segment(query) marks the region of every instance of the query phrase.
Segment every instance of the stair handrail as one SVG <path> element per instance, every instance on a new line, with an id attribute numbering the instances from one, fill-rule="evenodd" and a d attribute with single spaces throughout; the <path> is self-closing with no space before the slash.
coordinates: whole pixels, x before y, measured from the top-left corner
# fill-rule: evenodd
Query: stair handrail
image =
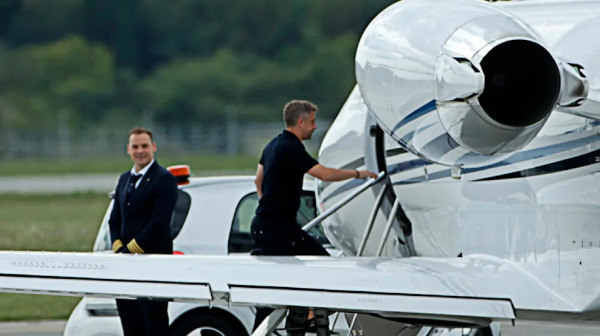
<path id="1" fill-rule="evenodd" d="M 305 231 L 308 231 L 320 223 L 339 209 L 366 190 L 376 184 L 384 180 L 386 176 L 386 172 L 383 171 L 378 174 L 376 178 L 370 178 L 357 189 L 336 203 L 331 207 L 308 223 L 301 228 Z"/>

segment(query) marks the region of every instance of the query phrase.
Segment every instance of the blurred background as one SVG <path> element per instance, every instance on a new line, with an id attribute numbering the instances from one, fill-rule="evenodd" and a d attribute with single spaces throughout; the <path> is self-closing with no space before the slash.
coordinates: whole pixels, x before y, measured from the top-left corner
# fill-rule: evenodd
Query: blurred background
<path id="1" fill-rule="evenodd" d="M 110 0 L 1 0 L 0 8 L 0 250 L 90 251 L 108 202 L 107 193 L 115 187 L 117 175 L 132 166 L 125 150 L 128 130 L 138 125 L 153 129 L 159 150 L 157 156 L 162 165 L 190 163 L 194 175 L 245 173 L 254 174 L 262 147 L 283 128 L 281 109 L 287 101 L 296 98 L 312 100 L 320 107 L 317 122 L 319 128 L 306 147 L 316 156 L 320 141 L 354 85 L 354 54 L 360 35 L 370 20 L 393 0 Z M 79 299 L 73 298 L 11 294 L 0 294 L 0 320 L 66 319 Z M 101 186 L 87 191 L 64 188 L 73 181 L 80 186 L 95 181 Z M 52 183 L 59 188 L 46 188 L 46 183 Z M 97 176 L 109 176 L 99 182 Z"/>
<path id="2" fill-rule="evenodd" d="M 257 154 L 265 141 L 282 129 L 281 108 L 292 98 L 308 99 L 318 104 L 321 130 L 334 118 L 354 84 L 354 53 L 360 35 L 370 20 L 393 0 L 289 0 L 285 1 L 267 0 L 239 1 L 229 0 L 68 0 L 48 1 L 26 0 L 2 0 L 0 4 L 0 140 L 0 160 L 29 158 L 64 159 L 123 155 L 126 131 L 135 126 L 144 126 L 155 130 L 159 144 L 171 154 L 210 153 L 222 155 Z"/>

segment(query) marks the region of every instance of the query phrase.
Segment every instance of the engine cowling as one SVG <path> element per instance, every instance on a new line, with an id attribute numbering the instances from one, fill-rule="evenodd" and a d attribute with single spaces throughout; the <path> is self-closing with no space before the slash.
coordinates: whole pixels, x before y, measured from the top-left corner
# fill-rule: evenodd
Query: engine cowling
<path id="1" fill-rule="evenodd" d="M 569 30 L 557 43 L 554 49 L 556 53 L 559 57 L 567 59 L 571 62 L 575 62 L 575 71 L 580 71 L 586 76 L 589 85 L 584 89 L 588 90 L 586 99 L 566 99 L 559 109 L 562 111 L 598 120 L 600 120 L 600 45 L 590 42 L 590 36 L 596 36 L 600 28 L 600 16 L 583 22 Z M 563 85 L 562 95 L 566 97 L 576 96 L 581 89 L 577 86 L 570 83 Z"/>
<path id="2" fill-rule="evenodd" d="M 560 64 L 548 50 L 538 35 L 518 18 L 498 8 L 479 1 L 457 0 L 404 0 L 387 8 L 372 21 L 361 37 L 356 55 L 356 75 L 359 88 L 367 106 L 383 129 L 408 150 L 431 161 L 449 166 L 474 167 L 491 164 L 524 147 L 537 135 L 559 100 L 561 85 Z"/>

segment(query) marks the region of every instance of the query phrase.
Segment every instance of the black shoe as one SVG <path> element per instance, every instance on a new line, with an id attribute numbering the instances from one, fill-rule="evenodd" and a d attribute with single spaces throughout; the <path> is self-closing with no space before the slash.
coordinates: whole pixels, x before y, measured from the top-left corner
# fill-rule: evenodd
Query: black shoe
<path id="1" fill-rule="evenodd" d="M 307 320 L 304 324 L 304 329 L 307 333 L 311 333 L 316 334 L 317 332 L 316 320 L 314 318 Z M 339 333 L 332 330 L 329 330 L 329 334 L 333 336 L 334 335 L 340 335 Z"/>
<path id="2" fill-rule="evenodd" d="M 310 332 L 315 333 L 317 328 L 316 324 L 316 320 L 313 318 L 311 318 L 304 322 L 304 329 L 306 332 Z"/>
<path id="3" fill-rule="evenodd" d="M 286 336 L 295 336 L 300 335 L 304 336 L 306 331 L 305 330 L 303 327 L 290 327 L 292 328 L 287 328 L 281 329 L 279 330 L 284 330 Z"/>

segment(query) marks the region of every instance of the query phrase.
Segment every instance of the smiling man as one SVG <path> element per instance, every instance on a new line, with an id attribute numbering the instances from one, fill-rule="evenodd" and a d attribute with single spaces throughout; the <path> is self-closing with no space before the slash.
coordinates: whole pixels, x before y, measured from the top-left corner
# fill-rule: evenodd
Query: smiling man
<path id="1" fill-rule="evenodd" d="M 142 128 L 135 128 L 129 132 L 129 139 L 127 147 L 127 152 L 134 164 L 133 168 L 120 176 L 115 192 L 114 201 L 109 223 L 113 252 L 118 253 L 132 253 L 173 254 L 172 239 L 170 233 L 170 222 L 177 198 L 177 185 L 174 176 L 156 162 L 154 157 L 157 147 L 150 131 Z M 168 335 L 168 301 L 153 301 L 145 299 L 133 300 L 117 299 L 117 306 L 125 336 L 138 335 L 150 336 L 155 335 Z"/>

